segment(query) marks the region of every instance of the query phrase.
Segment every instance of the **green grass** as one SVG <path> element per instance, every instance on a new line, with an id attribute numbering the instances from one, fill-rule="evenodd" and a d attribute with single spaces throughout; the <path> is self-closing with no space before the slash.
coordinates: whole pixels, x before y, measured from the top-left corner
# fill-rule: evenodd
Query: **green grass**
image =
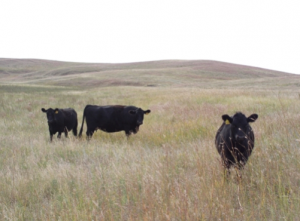
<path id="1" fill-rule="evenodd" d="M 250 79 L 255 83 L 246 90 L 242 88 L 231 88 L 232 81 L 212 81 L 209 86 L 201 87 L 202 83 L 192 78 L 183 77 L 194 87 L 180 86 L 172 78 L 162 77 L 166 84 L 160 87 L 122 86 L 90 87 L 73 85 L 71 80 L 68 86 L 61 87 L 53 86 L 65 81 L 64 77 L 51 76 L 57 83 L 45 85 L 42 80 L 30 84 L 6 81 L 0 87 L 0 189 L 0 220 L 220 220 L 297 220 L 300 215 L 300 153 L 299 149 L 300 119 L 299 111 L 300 107 L 299 89 L 293 91 L 282 85 L 263 88 L 277 81 L 275 76 L 268 80 Z M 84 128 L 83 139 L 76 139 L 71 133 L 67 140 L 63 135 L 60 141 L 55 136 L 50 144 L 46 116 L 40 108 L 59 107 L 73 107 L 77 112 L 80 126 L 82 121 L 82 112 L 86 104 L 95 104 L 99 105 L 114 104 L 134 105 L 146 109 L 151 109 L 151 113 L 145 116 L 144 123 L 137 134 L 133 135 L 127 140 L 124 132 L 108 134 L 98 130 L 90 141 L 85 140 L 86 124 Z M 214 145 L 215 134 L 222 122 L 221 117 L 224 113 L 231 115 L 240 110 L 248 115 L 256 112 L 259 116 L 258 120 L 252 124 L 256 139 L 255 148 L 242 174 L 242 180 L 238 182 L 234 169 L 226 182 L 223 178 L 223 170 L 219 156 Z M 294 76 L 284 79 L 288 85 L 294 83 Z M 180 73 L 176 77 L 180 82 Z M 139 82 L 139 78 L 134 79 Z"/>

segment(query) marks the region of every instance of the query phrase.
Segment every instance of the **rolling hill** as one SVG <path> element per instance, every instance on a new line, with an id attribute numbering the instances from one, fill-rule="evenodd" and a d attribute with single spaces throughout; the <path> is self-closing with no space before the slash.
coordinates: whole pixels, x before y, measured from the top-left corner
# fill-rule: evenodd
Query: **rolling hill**
<path id="1" fill-rule="evenodd" d="M 32 59 L 8 59 L 2 58 L 0 61 L 0 78 L 2 84 L 21 84 L 58 86 L 88 88 L 112 86 L 140 86 L 163 87 L 189 87 L 212 88 L 239 88 L 290 89 L 298 89 L 300 85 L 300 76 L 292 74 L 260 68 L 248 66 L 215 61 L 203 60 L 172 60 L 126 63 L 115 64 L 101 63 L 84 63 L 66 62 Z"/>

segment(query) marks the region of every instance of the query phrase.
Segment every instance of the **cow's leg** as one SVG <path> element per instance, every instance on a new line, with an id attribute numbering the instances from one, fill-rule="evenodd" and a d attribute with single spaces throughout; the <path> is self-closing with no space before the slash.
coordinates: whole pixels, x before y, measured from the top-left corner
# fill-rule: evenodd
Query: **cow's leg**
<path id="1" fill-rule="evenodd" d="M 88 140 L 91 138 L 94 132 L 94 130 L 90 130 L 88 127 L 86 134 Z"/>
<path id="2" fill-rule="evenodd" d="M 57 138 L 60 139 L 61 137 L 61 132 L 58 132 Z"/>
<path id="3" fill-rule="evenodd" d="M 53 134 L 51 130 L 50 129 L 49 127 L 50 140 L 51 143 L 53 139 Z"/>
<path id="4" fill-rule="evenodd" d="M 64 131 L 64 132 L 66 139 L 68 136 L 68 130 L 65 126 Z"/>
<path id="5" fill-rule="evenodd" d="M 127 140 L 128 140 L 131 134 L 131 132 L 129 131 L 125 131 L 125 136 L 126 134 Z"/>
<path id="6" fill-rule="evenodd" d="M 78 126 L 74 127 L 72 131 L 73 131 L 73 135 L 76 136 L 77 136 L 77 127 Z"/>

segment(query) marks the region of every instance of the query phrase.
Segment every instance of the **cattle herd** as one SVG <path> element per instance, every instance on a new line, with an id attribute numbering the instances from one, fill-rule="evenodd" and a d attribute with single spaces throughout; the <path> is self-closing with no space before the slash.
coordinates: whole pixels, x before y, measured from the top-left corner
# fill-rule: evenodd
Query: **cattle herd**
<path id="1" fill-rule="evenodd" d="M 247 117 L 241 112 L 237 112 L 234 116 L 230 116 L 226 114 L 222 116 L 223 122 L 216 134 L 215 143 L 218 153 L 220 154 L 223 166 L 228 170 L 233 166 L 241 170 L 245 165 L 254 147 L 254 133 L 249 123 L 255 122 L 258 118 L 258 114 L 253 114 Z M 86 121 L 87 130 L 86 133 L 87 139 L 91 138 L 94 132 L 98 129 L 110 133 L 115 132 L 124 131 L 128 139 L 131 133 L 137 133 L 144 120 L 144 115 L 151 113 L 150 109 L 145 111 L 140 108 L 133 106 L 127 106 L 117 105 L 105 106 L 87 105 L 84 110 L 82 123 L 78 137 L 81 137 L 85 119 Z M 77 127 L 78 125 L 77 114 L 75 110 L 71 108 L 61 109 L 56 108 L 54 109 L 51 108 L 47 109 L 42 108 L 41 110 L 47 114 L 50 137 L 51 142 L 54 134 L 58 133 L 58 139 L 64 131 L 66 138 L 68 135 L 68 131 L 73 131 L 74 136 L 77 136 Z"/>

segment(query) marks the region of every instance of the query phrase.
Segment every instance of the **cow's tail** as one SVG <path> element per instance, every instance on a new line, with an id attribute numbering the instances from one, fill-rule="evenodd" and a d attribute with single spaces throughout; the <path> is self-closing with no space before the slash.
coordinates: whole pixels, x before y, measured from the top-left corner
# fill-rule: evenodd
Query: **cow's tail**
<path id="1" fill-rule="evenodd" d="M 86 109 L 85 107 L 83 114 L 83 118 L 82 123 L 78 137 L 81 137 L 82 135 L 83 128 L 84 122 L 86 116 L 85 111 L 86 113 Z"/>

